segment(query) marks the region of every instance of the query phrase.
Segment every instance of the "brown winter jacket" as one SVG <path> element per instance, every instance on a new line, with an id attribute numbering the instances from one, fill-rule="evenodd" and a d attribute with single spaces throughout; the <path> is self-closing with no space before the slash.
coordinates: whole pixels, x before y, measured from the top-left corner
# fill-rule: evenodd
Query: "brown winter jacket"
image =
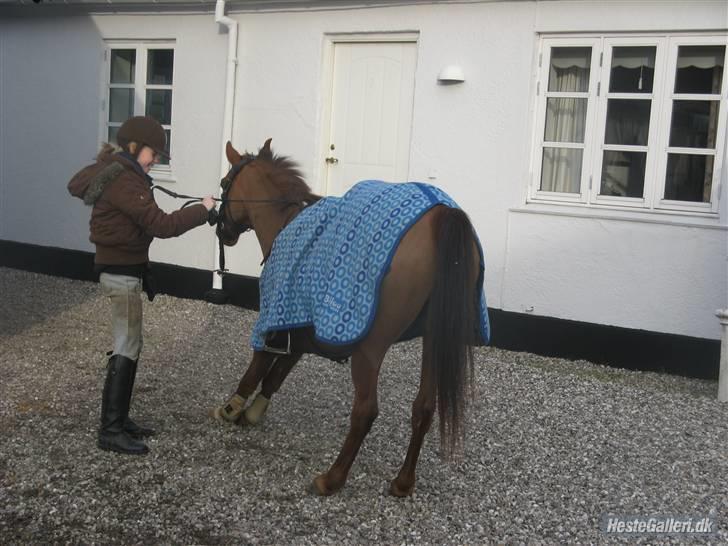
<path id="1" fill-rule="evenodd" d="M 148 263 L 148 251 L 153 238 L 168 238 L 178 236 L 195 227 L 204 224 L 208 217 L 208 212 L 202 204 L 190 206 L 168 214 L 158 208 L 152 193 L 150 180 L 136 163 L 119 154 L 114 154 L 108 147 L 98 155 L 97 162 L 82 169 L 69 181 L 68 188 L 71 195 L 81 198 L 88 205 L 93 205 L 90 222 L 90 241 L 96 245 L 95 263 L 106 265 L 134 265 Z"/>

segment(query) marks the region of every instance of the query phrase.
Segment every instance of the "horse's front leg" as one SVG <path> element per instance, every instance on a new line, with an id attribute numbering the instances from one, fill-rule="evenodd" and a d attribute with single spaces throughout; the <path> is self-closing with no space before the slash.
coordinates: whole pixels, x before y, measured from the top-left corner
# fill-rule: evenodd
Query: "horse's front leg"
<path id="1" fill-rule="evenodd" d="M 349 471 L 365 437 L 369 431 L 378 414 L 377 387 L 379 371 L 383 356 L 370 357 L 358 347 L 352 356 L 351 370 L 355 393 L 350 420 L 350 428 L 339 455 L 328 471 L 316 477 L 313 483 L 313 490 L 320 495 L 331 495 L 343 487 L 346 481 Z"/>
<path id="2" fill-rule="evenodd" d="M 301 357 L 301 354 L 291 354 L 278 357 L 270 370 L 265 376 L 262 382 L 261 390 L 249 407 L 245 410 L 244 415 L 245 419 L 248 424 L 254 425 L 258 424 L 264 415 L 268 408 L 272 395 L 276 393 L 279 389 L 293 367 Z"/>
<path id="3" fill-rule="evenodd" d="M 255 351 L 251 363 L 242 378 L 235 393 L 222 406 L 218 407 L 213 410 L 213 415 L 217 421 L 241 424 L 243 413 L 247 399 L 254 393 L 262 379 L 265 377 L 274 361 L 276 355 L 260 351 Z"/>

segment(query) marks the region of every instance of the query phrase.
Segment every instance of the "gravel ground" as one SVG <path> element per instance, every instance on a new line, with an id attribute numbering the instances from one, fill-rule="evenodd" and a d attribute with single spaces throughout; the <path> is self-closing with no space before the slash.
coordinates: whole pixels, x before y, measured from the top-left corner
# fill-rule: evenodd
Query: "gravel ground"
<path id="1" fill-rule="evenodd" d="M 380 377 L 380 414 L 354 465 L 346 488 L 331 498 L 319 498 L 307 492 L 311 480 L 334 460 L 347 429 L 352 389 L 347 366 L 305 356 L 274 399 L 265 421 L 255 429 L 219 425 L 207 413 L 233 391 L 249 360 L 248 337 L 256 312 L 163 296 L 145 305 L 145 341 L 133 408 L 137 421 L 157 427 L 159 435 L 149 441 L 150 454 L 139 458 L 98 451 L 95 438 L 106 352 L 110 344 L 107 303 L 94 284 L 0 268 L 0 543 L 199 544 L 434 544 L 643 542 L 648 543 L 728 543 L 728 405 L 716 402 L 717 382 L 635 372 L 490 348 L 477 349 L 476 401 L 469 414 L 466 445 L 462 458 L 446 464 L 439 459 L 436 422 L 422 450 L 415 494 L 406 500 L 389 497 L 386 491 L 404 457 L 409 435 L 409 411 L 419 376 L 419 345 L 416 341 L 399 344 L 389 352 Z M 718 532 L 709 536 L 607 536 L 599 530 L 602 514 L 713 516 Z"/>

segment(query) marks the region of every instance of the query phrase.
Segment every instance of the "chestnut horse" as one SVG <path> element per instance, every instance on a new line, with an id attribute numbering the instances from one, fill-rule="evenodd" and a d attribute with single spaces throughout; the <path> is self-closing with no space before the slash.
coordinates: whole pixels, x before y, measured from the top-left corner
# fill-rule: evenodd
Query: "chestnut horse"
<path id="1" fill-rule="evenodd" d="M 436 407 L 438 411 L 442 451 L 446 457 L 461 445 L 466 400 L 472 397 L 473 366 L 472 347 L 486 341 L 479 334 L 478 296 L 482 293 L 482 260 L 476 236 L 467 215 L 458 208 L 436 205 L 425 212 L 403 235 L 394 253 L 388 272 L 381 282 L 377 309 L 369 329 L 358 342 L 342 348 L 314 342 L 310 329 L 293 330 L 286 351 L 257 350 L 234 395 L 213 413 L 218 420 L 238 424 L 256 424 L 265 412 L 272 397 L 303 353 L 334 354 L 339 358 L 350 355 L 354 396 L 348 433 L 338 456 L 329 469 L 314 479 L 313 490 L 320 495 L 329 495 L 341 489 L 364 439 L 378 415 L 377 388 L 380 367 L 387 351 L 422 312 L 425 318 L 419 389 L 412 406 L 411 438 L 404 462 L 389 491 L 396 496 L 410 495 L 414 489 L 416 465 L 424 437 L 430 427 Z M 277 235 L 304 209 L 322 199 L 311 192 L 293 163 L 288 158 L 272 155 L 269 138 L 257 155 L 240 155 L 228 141 L 226 148 L 227 159 L 233 167 L 223 183 L 224 194 L 218 229 L 220 240 L 227 246 L 235 245 L 241 233 L 250 229 L 255 231 L 265 260 L 269 257 Z M 246 403 L 262 382 L 260 393 L 247 408 Z"/>

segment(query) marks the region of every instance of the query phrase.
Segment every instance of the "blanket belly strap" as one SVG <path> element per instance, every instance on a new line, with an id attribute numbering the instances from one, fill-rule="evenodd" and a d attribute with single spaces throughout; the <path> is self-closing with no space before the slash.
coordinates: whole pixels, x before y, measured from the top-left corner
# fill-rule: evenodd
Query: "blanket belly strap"
<path id="1" fill-rule="evenodd" d="M 309 326 L 287 330 L 269 331 L 265 337 L 265 345 L 262 350 L 270 353 L 283 355 L 292 354 L 314 354 L 339 363 L 346 363 L 353 353 L 354 345 L 340 346 L 333 346 L 324 344 L 317 341 L 313 327 Z"/>

